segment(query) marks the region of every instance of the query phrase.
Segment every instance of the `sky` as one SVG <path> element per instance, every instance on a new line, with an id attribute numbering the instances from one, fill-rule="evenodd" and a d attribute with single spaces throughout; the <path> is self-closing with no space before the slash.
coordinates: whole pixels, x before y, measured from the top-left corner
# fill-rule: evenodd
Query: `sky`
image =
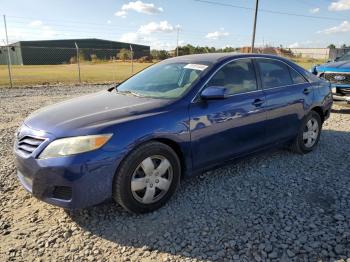
<path id="1" fill-rule="evenodd" d="M 0 13 L 6 15 L 9 41 L 55 39 L 96 38 L 150 45 L 152 49 L 160 49 L 171 50 L 175 48 L 178 40 L 180 45 L 188 44 L 221 48 L 228 46 L 238 47 L 250 45 L 253 26 L 255 0 L 136 0 L 132 1 L 112 0 L 102 0 L 98 1 L 86 0 L 36 0 L 26 1 L 13 0 L 1 2 Z M 268 45 L 290 47 L 325 47 L 332 43 L 338 46 L 345 44 L 350 45 L 350 0 L 260 0 L 257 23 L 256 40 L 256 46 Z M 0 26 L 0 45 L 6 40 L 3 22 Z"/>

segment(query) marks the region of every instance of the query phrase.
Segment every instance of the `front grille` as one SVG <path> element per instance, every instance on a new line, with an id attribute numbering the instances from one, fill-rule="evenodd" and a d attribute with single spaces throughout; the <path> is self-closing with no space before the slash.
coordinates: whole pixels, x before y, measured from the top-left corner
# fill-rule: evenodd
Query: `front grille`
<path id="1" fill-rule="evenodd" d="M 45 140 L 46 139 L 34 137 L 29 136 L 25 136 L 17 140 L 17 150 L 21 152 L 23 154 L 27 156 L 28 156 L 34 152 L 34 150 L 38 148 Z"/>
<path id="2" fill-rule="evenodd" d="M 67 200 L 71 200 L 72 198 L 72 189 L 71 187 L 63 186 L 55 186 L 53 191 L 52 193 L 52 197 L 58 199 Z"/>
<path id="3" fill-rule="evenodd" d="M 343 84 L 350 84 L 350 73 L 325 73 L 324 76 L 324 78 L 332 83 Z M 336 78 L 340 78 L 339 77 L 344 79 L 338 79 Z"/>

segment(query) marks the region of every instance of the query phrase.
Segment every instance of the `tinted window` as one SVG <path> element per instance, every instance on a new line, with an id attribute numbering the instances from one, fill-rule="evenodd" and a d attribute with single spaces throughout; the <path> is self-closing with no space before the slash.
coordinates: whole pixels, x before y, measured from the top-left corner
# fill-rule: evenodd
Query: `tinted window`
<path id="1" fill-rule="evenodd" d="M 240 60 L 234 61 L 228 64 L 223 67 L 212 77 L 207 86 L 223 86 L 227 88 L 229 94 L 234 94 L 247 92 L 257 90 L 257 85 L 255 73 L 253 65 L 250 59 Z"/>
<path id="2" fill-rule="evenodd" d="M 300 84 L 305 83 L 307 82 L 304 77 L 294 70 L 295 69 L 289 68 L 292 79 L 294 84 Z"/>
<path id="3" fill-rule="evenodd" d="M 259 59 L 257 62 L 260 70 L 262 82 L 264 88 L 270 88 L 289 85 L 293 84 L 289 71 L 288 66 L 281 62 L 274 60 L 268 60 Z"/>

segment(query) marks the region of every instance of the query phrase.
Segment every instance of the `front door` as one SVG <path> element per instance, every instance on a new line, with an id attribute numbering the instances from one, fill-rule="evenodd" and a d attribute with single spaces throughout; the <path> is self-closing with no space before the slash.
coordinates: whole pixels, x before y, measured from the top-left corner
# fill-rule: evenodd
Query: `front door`
<path id="1" fill-rule="evenodd" d="M 265 106 L 266 101 L 264 93 L 259 88 L 253 63 L 251 59 L 237 59 L 225 65 L 214 74 L 204 88 L 211 86 L 223 86 L 227 88 L 228 93 L 228 97 L 224 99 L 212 100 L 199 100 L 190 104 L 190 123 L 193 165 L 194 169 L 200 169 L 217 163 L 255 149 L 264 144 L 266 115 Z"/>

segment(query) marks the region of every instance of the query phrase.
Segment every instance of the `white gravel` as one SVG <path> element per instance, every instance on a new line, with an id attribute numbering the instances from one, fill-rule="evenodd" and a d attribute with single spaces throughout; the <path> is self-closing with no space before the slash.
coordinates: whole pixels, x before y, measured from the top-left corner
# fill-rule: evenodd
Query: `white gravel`
<path id="1" fill-rule="evenodd" d="M 195 177 L 185 179 L 177 193 L 166 206 L 155 212 L 144 215 L 130 215 L 113 203 L 108 203 L 80 211 L 65 211 L 36 200 L 23 190 L 17 180 L 13 162 L 12 147 L 15 129 L 30 112 L 43 106 L 85 93 L 103 89 L 107 86 L 62 87 L 40 87 L 28 89 L 0 89 L 0 222 L 0 261 L 15 260 L 43 260 L 134 261 L 264 261 L 268 260 L 317 261 L 346 260 L 350 255 L 350 107 L 335 105 L 330 119 L 325 124 L 317 151 L 304 156 L 296 155 L 285 150 L 271 151 Z"/>

